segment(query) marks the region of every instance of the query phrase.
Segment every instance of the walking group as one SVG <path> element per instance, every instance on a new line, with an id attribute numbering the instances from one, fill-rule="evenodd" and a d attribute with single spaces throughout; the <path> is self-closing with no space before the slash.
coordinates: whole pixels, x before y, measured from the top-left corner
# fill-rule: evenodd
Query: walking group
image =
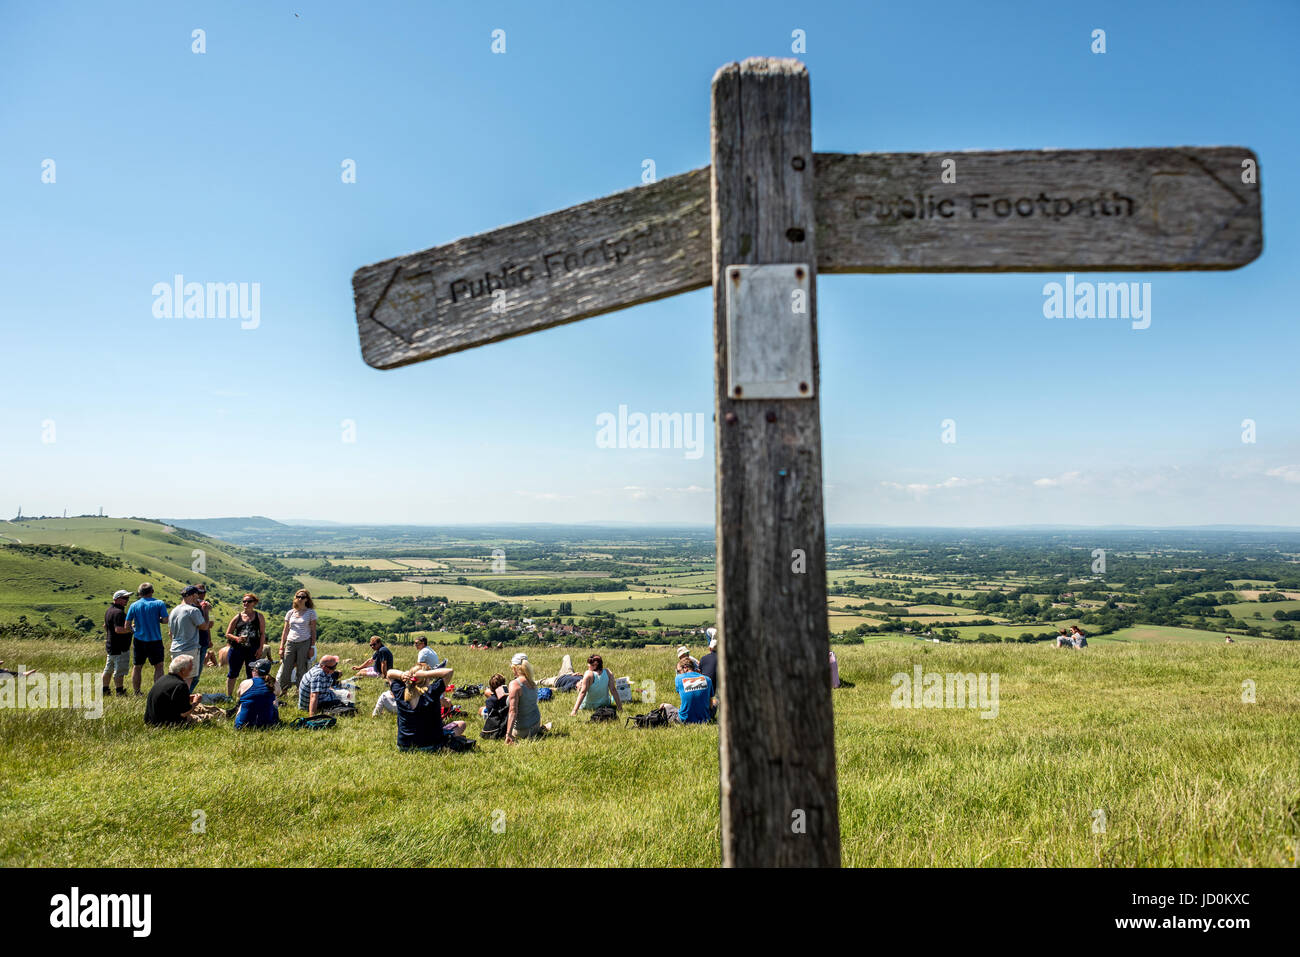
<path id="1" fill-rule="evenodd" d="M 284 617 L 279 643 L 278 670 L 269 653 L 268 626 L 254 593 L 241 597 L 241 610 L 226 624 L 224 645 L 214 652 L 212 608 L 203 583 L 184 586 L 179 604 L 169 610 L 148 582 L 139 585 L 134 602 L 126 589 L 115 592 L 104 617 L 106 661 L 102 679 L 104 694 L 128 695 L 124 680 L 130 670 L 133 695 L 145 697 L 144 722 L 159 727 L 232 720 L 236 729 L 280 726 L 280 708 L 288 694 L 305 715 L 293 723 L 307 727 L 331 726 L 337 717 L 356 714 L 358 679 L 376 677 L 385 684 L 371 715 L 397 715 L 397 746 L 403 750 L 467 750 L 465 712 L 450 699 L 483 696 L 481 737 L 510 743 L 545 736 L 553 726 L 542 721 L 538 701 L 550 700 L 556 692 L 575 694 L 571 717 L 586 710 L 594 721 L 615 719 L 632 696 L 629 679 L 615 679 L 599 653 L 590 655 L 581 674 L 566 654 L 558 674 L 538 680 L 526 652 L 513 654 L 507 675 L 494 674 L 485 687 L 454 688 L 452 667 L 419 636 L 415 638 L 416 660 L 409 668 L 397 669 L 393 653 L 377 635 L 370 639 L 371 657 L 353 668 L 349 681 L 343 679 L 341 658 L 330 653 L 317 659 L 317 617 L 309 590 L 299 589 Z M 709 651 L 698 661 L 685 646 L 678 648 L 675 683 L 680 705 L 662 704 L 653 710 L 653 724 L 697 724 L 715 720 L 718 704 L 716 629 L 709 629 Z M 198 694 L 197 687 L 205 666 L 225 668 L 226 694 Z M 154 667 L 153 684 L 145 696 L 141 687 L 145 665 Z M 164 623 L 170 636 L 169 661 L 164 674 Z"/>

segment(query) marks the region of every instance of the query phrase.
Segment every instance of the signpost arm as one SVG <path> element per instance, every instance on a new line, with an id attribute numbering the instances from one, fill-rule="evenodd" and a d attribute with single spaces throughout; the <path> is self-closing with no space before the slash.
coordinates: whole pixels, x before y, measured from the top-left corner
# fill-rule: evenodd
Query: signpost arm
<path id="1" fill-rule="evenodd" d="M 739 281 L 727 267 L 740 264 L 805 264 L 815 274 L 815 219 L 809 81 L 805 67 L 796 61 L 757 58 L 720 68 L 712 85 L 712 204 L 717 467 L 716 527 L 720 682 L 721 816 L 723 863 L 727 866 L 839 866 L 840 850 L 832 704 L 830 697 L 814 275 L 809 275 L 806 312 L 797 316 L 810 326 L 812 369 L 806 398 L 748 399 L 728 393 L 728 283 Z"/>

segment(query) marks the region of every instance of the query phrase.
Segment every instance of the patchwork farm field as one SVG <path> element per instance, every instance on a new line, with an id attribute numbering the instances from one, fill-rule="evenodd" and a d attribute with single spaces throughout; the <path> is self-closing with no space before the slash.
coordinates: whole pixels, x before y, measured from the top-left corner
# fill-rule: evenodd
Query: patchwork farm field
<path id="1" fill-rule="evenodd" d="M 1241 645 L 1112 643 L 1069 654 L 1039 645 L 952 646 L 885 638 L 836 649 L 842 676 L 855 686 L 833 691 L 844 862 L 852 866 L 1284 866 L 1295 852 L 1300 775 L 1300 684 L 1292 649 L 1268 640 Z M 459 866 L 712 866 L 719 860 L 717 728 L 710 726 L 642 731 L 567 716 L 572 699 L 562 694 L 540 706 L 559 734 L 514 746 L 485 741 L 467 755 L 400 754 L 392 717 L 370 718 L 378 683 L 365 682 L 361 713 L 324 732 L 238 732 L 217 724 L 185 730 L 145 729 L 139 699 L 110 699 L 98 721 L 72 711 L 0 709 L 0 866 L 145 866 L 180 858 L 198 866 L 255 867 L 272 861 L 308 867 L 387 866 L 396 856 L 418 861 L 455 860 Z M 999 674 L 998 716 L 987 720 L 976 710 L 893 708 L 893 674 L 925 671 Z M 96 671 L 102 661 L 95 645 L 33 640 L 5 650 L 9 660 L 47 671 Z M 671 688 L 671 650 L 608 651 L 613 673 Z M 508 664 L 508 653 L 441 647 L 458 671 L 454 681 L 479 683 Z M 563 648 L 529 649 L 539 674 L 555 673 Z M 247 807 L 258 807 L 259 841 L 247 840 Z M 325 645 L 323 650 L 355 658 L 365 647 Z M 195 809 L 206 812 L 206 833 L 190 833 Z M 1256 682 L 1257 703 L 1242 702 L 1241 683 Z M 1095 809 L 1106 813 L 1105 833 L 1092 833 Z M 200 690 L 217 690 L 222 680 L 209 670 Z M 413 648 L 395 648 L 399 665 L 413 657 Z M 189 773 L 195 767 L 224 767 L 221 774 Z"/>

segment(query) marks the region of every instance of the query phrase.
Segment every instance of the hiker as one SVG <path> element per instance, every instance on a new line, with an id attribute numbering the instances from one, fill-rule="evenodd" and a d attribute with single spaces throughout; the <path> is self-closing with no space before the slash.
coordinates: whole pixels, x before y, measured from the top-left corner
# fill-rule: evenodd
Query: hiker
<path id="1" fill-rule="evenodd" d="M 168 673 L 154 682 L 146 699 L 144 717 L 145 723 L 156 726 L 179 725 L 224 719 L 226 713 L 220 708 L 200 704 L 200 695 L 189 692 L 189 682 L 194 669 L 194 659 L 189 655 L 182 654 L 172 659 Z"/>
<path id="2" fill-rule="evenodd" d="M 574 672 L 570 654 L 564 654 L 559 673 L 554 677 L 542 679 L 540 683 L 541 687 L 551 687 L 558 691 L 569 692 L 575 691 L 582 680 L 582 675 Z"/>
<path id="3" fill-rule="evenodd" d="M 1082 648 L 1087 646 L 1087 640 L 1086 636 L 1077 624 L 1072 627 L 1072 633 L 1070 637 L 1071 642 L 1074 648 Z"/>
<path id="4" fill-rule="evenodd" d="M 391 650 L 386 647 L 379 636 L 372 636 L 369 643 L 372 650 L 372 656 L 361 665 L 353 666 L 352 671 L 359 677 L 386 677 L 388 670 L 394 665 L 394 659 Z"/>
<path id="5" fill-rule="evenodd" d="M 1070 639 L 1070 634 L 1067 629 L 1061 628 L 1055 642 L 1055 646 L 1058 648 L 1070 646 L 1072 647 L 1072 643 Z"/>
<path id="6" fill-rule="evenodd" d="M 840 682 L 838 662 L 832 648 L 829 653 L 830 680 L 832 689 L 840 687 Z"/>
<path id="7" fill-rule="evenodd" d="M 448 737 L 463 735 L 466 724 L 461 720 L 443 725 L 441 699 L 446 687 L 446 680 L 452 676 L 454 670 L 447 668 L 429 670 L 417 667 L 409 672 L 390 670 L 391 692 L 397 705 L 397 745 L 400 750 L 417 750 L 432 751 L 441 749 Z"/>
<path id="8" fill-rule="evenodd" d="M 622 705 L 619 699 L 617 688 L 603 662 L 602 655 L 594 654 L 587 659 L 588 668 L 584 673 L 578 688 L 578 698 L 571 712 L 571 716 L 575 716 L 580 709 L 593 711 L 600 707 L 611 706 L 621 713 Z"/>
<path id="9" fill-rule="evenodd" d="M 298 684 L 298 709 L 308 712 L 308 716 L 348 709 L 350 706 L 341 701 L 334 691 L 334 676 L 340 659 L 335 655 L 324 655 L 318 665 L 308 670 Z M 281 685 L 280 695 L 286 690 Z M 283 661 L 280 673 L 284 673 Z"/>
<path id="10" fill-rule="evenodd" d="M 712 698 L 711 705 L 715 713 L 719 696 L 717 641 L 717 628 L 710 628 L 706 630 L 709 640 L 707 653 L 701 657 L 698 669 L 699 673 L 709 678 L 712 683 Z"/>
<path id="11" fill-rule="evenodd" d="M 137 590 L 138 599 L 128 607 L 125 618 L 133 626 L 133 661 L 132 684 L 135 695 L 141 695 L 141 683 L 143 666 L 146 660 L 154 666 L 154 683 L 163 677 L 163 648 L 160 625 L 168 620 L 167 606 L 164 602 L 153 597 L 153 585 L 144 581 Z"/>
<path id="12" fill-rule="evenodd" d="M 281 664 L 277 677 L 277 682 L 283 695 L 291 684 L 300 684 L 302 679 L 309 673 L 309 661 L 314 654 L 317 635 L 317 617 L 310 594 L 306 589 L 300 589 L 295 595 L 292 606 L 286 613 L 280 643 Z"/>
<path id="13" fill-rule="evenodd" d="M 679 666 L 685 658 L 693 668 L 698 669 L 699 663 L 690 653 L 689 647 L 683 645 L 678 647 L 677 652 L 677 658 Z"/>
<path id="14" fill-rule="evenodd" d="M 415 637 L 415 646 L 417 650 L 417 663 L 424 665 L 430 669 L 435 669 L 448 666 L 447 661 L 439 657 L 438 653 L 428 647 L 427 639 L 422 635 Z"/>
<path id="15" fill-rule="evenodd" d="M 106 663 L 102 678 L 103 694 L 106 698 L 110 693 L 110 675 L 114 678 L 116 695 L 125 696 L 124 680 L 130 666 L 130 655 L 133 629 L 126 622 L 125 608 L 130 594 L 127 590 L 116 590 L 104 617 Z"/>
<path id="16" fill-rule="evenodd" d="M 513 677 L 508 689 L 508 716 L 504 741 L 509 745 L 520 738 L 540 737 L 550 730 L 550 724 L 542 724 L 537 701 L 537 686 L 534 680 L 531 663 L 522 651 L 512 657 L 511 666 Z"/>
<path id="17" fill-rule="evenodd" d="M 182 590 L 182 601 L 173 609 L 168 618 L 168 626 L 171 637 L 170 653 L 173 659 L 182 655 L 189 656 L 195 663 L 191 676 L 190 693 L 195 692 L 202 664 L 202 653 L 200 637 L 202 629 L 211 627 L 199 605 L 198 588 L 189 584 Z"/>
<path id="18" fill-rule="evenodd" d="M 196 687 L 206 664 L 213 665 L 218 664 L 211 648 L 212 641 L 211 636 L 211 605 L 206 596 L 206 584 L 198 583 L 193 586 L 197 589 L 199 602 L 198 606 L 203 613 L 205 626 L 200 632 L 200 653 L 196 661 L 196 672 L 193 682 Z"/>
<path id="19" fill-rule="evenodd" d="M 268 678 L 273 664 L 268 659 L 261 659 L 252 664 L 253 677 L 244 680 L 239 687 L 238 708 L 235 719 L 235 728 L 256 728 L 277 726 L 280 722 L 274 681 L 268 684 Z"/>
<path id="20" fill-rule="evenodd" d="M 680 700 L 678 711 L 679 720 L 683 723 L 706 723 L 712 718 L 711 704 L 713 696 L 712 681 L 699 672 L 688 654 L 678 660 L 675 684 Z"/>
<path id="21" fill-rule="evenodd" d="M 257 610 L 258 596 L 247 592 L 241 599 L 242 610 L 231 619 L 226 632 L 227 647 L 223 650 L 227 667 L 227 695 L 234 696 L 235 686 L 242 665 L 247 679 L 252 677 L 251 663 L 263 659 L 265 650 L 266 626 L 264 615 Z"/>

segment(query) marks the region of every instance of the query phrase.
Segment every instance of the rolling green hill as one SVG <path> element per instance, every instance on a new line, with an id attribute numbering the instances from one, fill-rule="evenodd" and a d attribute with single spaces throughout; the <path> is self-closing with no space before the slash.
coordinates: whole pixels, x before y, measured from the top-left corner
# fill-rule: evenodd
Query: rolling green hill
<path id="1" fill-rule="evenodd" d="M 176 603 L 185 584 L 198 581 L 209 583 L 210 596 L 219 612 L 234 614 L 233 582 L 259 578 L 260 573 L 244 556 L 243 550 L 190 531 L 143 520 L 112 518 L 78 518 L 74 519 L 42 519 L 0 523 L 0 624 L 12 624 L 25 617 L 31 624 L 62 628 L 76 628 L 79 619 L 88 619 L 96 631 L 113 592 L 120 588 L 133 592 L 146 579 L 169 606 Z"/>

